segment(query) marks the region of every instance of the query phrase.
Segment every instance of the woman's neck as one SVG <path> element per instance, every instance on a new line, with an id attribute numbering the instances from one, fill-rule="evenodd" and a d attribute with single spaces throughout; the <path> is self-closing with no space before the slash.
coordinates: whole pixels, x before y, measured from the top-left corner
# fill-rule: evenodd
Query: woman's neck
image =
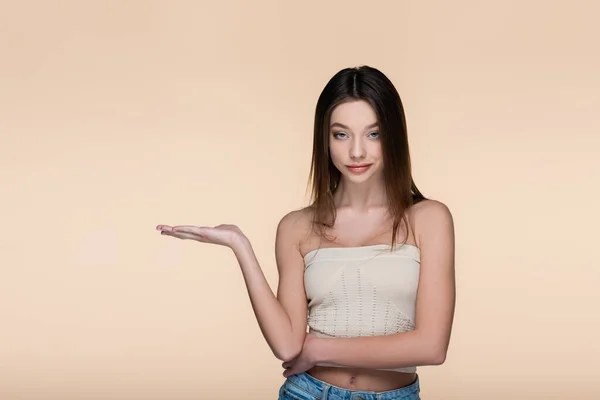
<path id="1" fill-rule="evenodd" d="M 386 195 L 384 181 L 375 181 L 360 183 L 353 183 L 346 180 L 342 179 L 335 192 L 334 197 L 334 201 L 337 208 L 345 208 L 360 212 L 375 208 L 379 208 L 387 206 L 388 201 Z"/>

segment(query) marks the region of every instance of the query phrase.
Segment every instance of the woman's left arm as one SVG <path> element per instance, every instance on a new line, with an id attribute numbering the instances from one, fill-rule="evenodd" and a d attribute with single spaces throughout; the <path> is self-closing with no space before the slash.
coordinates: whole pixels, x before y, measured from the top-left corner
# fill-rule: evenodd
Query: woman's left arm
<path id="1" fill-rule="evenodd" d="M 433 200 L 426 200 L 414 209 L 414 220 L 420 249 L 421 259 L 420 273 L 416 304 L 416 314 L 415 329 L 412 331 L 383 336 L 373 336 L 350 338 L 307 338 L 303 352 L 306 361 L 310 364 L 326 363 L 348 367 L 379 369 L 391 369 L 417 366 L 442 364 L 445 360 L 450 338 L 455 306 L 455 246 L 453 218 L 449 210 L 443 203 Z"/>

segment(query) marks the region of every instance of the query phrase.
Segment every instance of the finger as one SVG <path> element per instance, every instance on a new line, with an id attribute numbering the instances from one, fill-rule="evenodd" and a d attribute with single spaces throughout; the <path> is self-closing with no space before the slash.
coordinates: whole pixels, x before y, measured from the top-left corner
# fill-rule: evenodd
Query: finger
<path id="1" fill-rule="evenodd" d="M 161 235 L 170 236 L 181 239 L 199 240 L 198 239 L 196 235 L 180 232 L 165 231 L 161 231 Z"/>
<path id="2" fill-rule="evenodd" d="M 200 236 L 204 236 L 206 233 L 207 229 L 206 227 L 202 227 L 185 225 L 183 226 L 176 226 L 171 229 L 175 232 L 182 232 L 196 235 Z"/>
<path id="3" fill-rule="evenodd" d="M 167 234 L 174 233 L 173 231 L 173 227 L 166 225 L 158 225 L 156 229 L 162 234 Z"/>
<path id="4" fill-rule="evenodd" d="M 282 365 L 283 368 L 285 369 L 289 368 L 292 364 L 292 362 L 286 361 L 288 362 L 283 362 Z"/>
<path id="5" fill-rule="evenodd" d="M 283 376 L 287 378 L 288 377 L 297 373 L 292 369 L 287 369 L 283 372 Z"/>

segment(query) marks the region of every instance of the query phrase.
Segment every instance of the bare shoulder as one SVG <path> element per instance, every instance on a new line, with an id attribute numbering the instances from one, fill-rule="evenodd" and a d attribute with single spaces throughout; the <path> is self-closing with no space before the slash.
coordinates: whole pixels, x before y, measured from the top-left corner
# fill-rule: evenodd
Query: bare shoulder
<path id="1" fill-rule="evenodd" d="M 277 240 L 282 242 L 291 243 L 293 242 L 298 249 L 303 241 L 310 235 L 312 222 L 312 210 L 307 207 L 290 211 L 283 215 L 278 224 L 277 229 Z"/>
<path id="2" fill-rule="evenodd" d="M 411 207 L 410 215 L 416 234 L 416 239 L 420 247 L 433 238 L 441 236 L 446 237 L 446 239 L 454 240 L 454 225 L 453 216 L 448 206 L 442 202 L 437 200 L 428 199 L 420 202 Z"/>
<path id="3" fill-rule="evenodd" d="M 448 206 L 444 203 L 438 200 L 431 199 L 427 199 L 420 202 L 414 205 L 411 209 L 414 218 L 425 219 L 452 219 L 452 215 L 450 210 Z"/>

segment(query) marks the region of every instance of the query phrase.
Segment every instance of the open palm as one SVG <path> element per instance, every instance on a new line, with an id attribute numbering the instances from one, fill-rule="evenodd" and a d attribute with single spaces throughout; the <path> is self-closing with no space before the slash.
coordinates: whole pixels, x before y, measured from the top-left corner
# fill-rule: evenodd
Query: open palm
<path id="1" fill-rule="evenodd" d="M 175 237 L 181 239 L 194 240 L 205 243 L 209 243 L 231 247 L 238 240 L 244 236 L 241 230 L 236 225 L 226 224 L 222 224 L 214 227 L 186 225 L 173 226 L 165 225 L 159 225 L 155 228 L 163 235 Z"/>

